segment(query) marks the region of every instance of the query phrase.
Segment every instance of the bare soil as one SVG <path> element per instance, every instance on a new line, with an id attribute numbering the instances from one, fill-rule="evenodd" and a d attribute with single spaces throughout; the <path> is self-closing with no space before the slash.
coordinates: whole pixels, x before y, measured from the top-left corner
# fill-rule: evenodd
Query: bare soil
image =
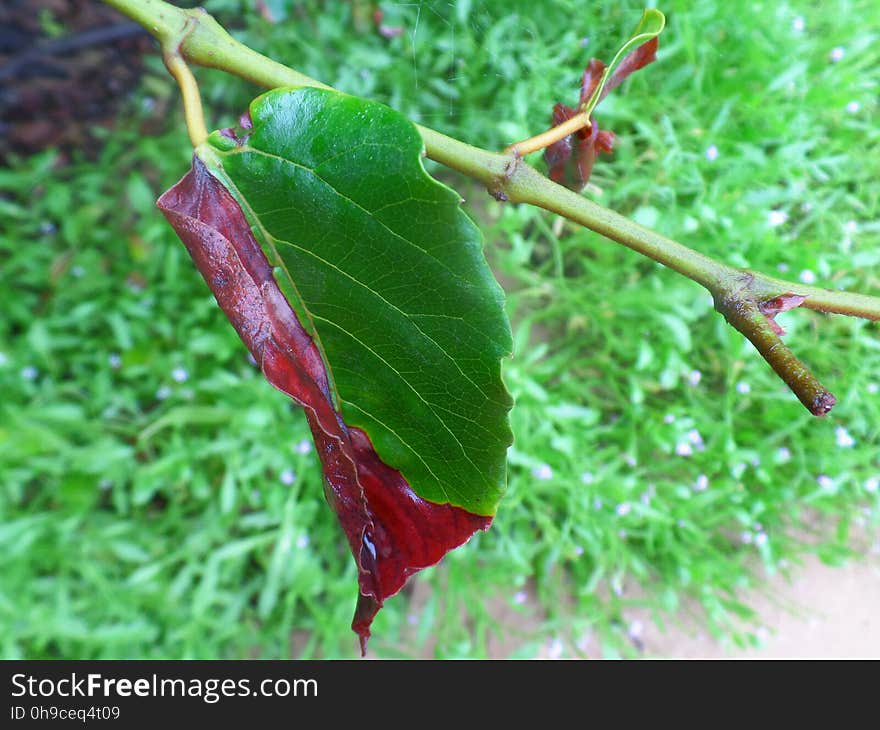
<path id="1" fill-rule="evenodd" d="M 112 127 L 118 109 L 130 90 L 135 88 L 142 72 L 144 54 L 153 50 L 152 41 L 140 27 L 124 19 L 119 13 L 97 2 L 61 0 L 4 0 L 0 7 L 0 162 L 14 155 L 30 154 L 51 146 L 65 149 L 78 148 L 89 154 L 100 141 L 93 133 L 96 127 Z"/>
<path id="2" fill-rule="evenodd" d="M 807 562 L 790 583 L 780 579 L 770 583 L 770 593 L 746 597 L 746 602 L 758 612 L 766 628 L 764 646 L 759 649 L 737 649 L 721 645 L 699 631 L 680 626 L 663 635 L 654 628 L 647 629 L 643 638 L 646 656 L 683 658 L 880 658 L 880 555 L 872 554 L 863 561 L 850 563 L 841 567 L 830 567 L 813 558 Z"/>

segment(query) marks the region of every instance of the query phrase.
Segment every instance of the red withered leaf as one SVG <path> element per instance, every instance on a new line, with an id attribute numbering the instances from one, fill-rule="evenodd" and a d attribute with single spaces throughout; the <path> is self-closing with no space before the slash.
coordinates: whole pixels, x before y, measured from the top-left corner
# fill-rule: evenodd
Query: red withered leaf
<path id="1" fill-rule="evenodd" d="M 616 67 L 606 83 L 601 95 L 601 99 L 618 86 L 631 74 L 656 60 L 656 54 L 659 44 L 659 37 L 654 37 L 628 54 Z"/>
<path id="2" fill-rule="evenodd" d="M 781 336 L 785 334 L 784 330 L 775 320 L 775 316 L 780 313 L 796 308 L 802 305 L 806 298 L 805 296 L 790 293 L 786 293 L 776 297 L 764 301 L 759 304 L 759 310 L 767 319 L 771 327 L 775 333 Z"/>
<path id="3" fill-rule="evenodd" d="M 580 95 L 580 103 L 583 103 L 593 95 L 602 79 L 604 73 L 607 67 L 605 63 L 598 59 L 592 58 L 589 62 L 583 74 L 582 79 Z"/>
<path id="4" fill-rule="evenodd" d="M 197 157 L 190 172 L 160 198 L 157 204 L 180 237 L 222 309 L 270 383 L 303 406 L 323 468 L 326 498 L 340 521 L 359 569 L 359 596 L 352 627 L 360 637 L 362 653 L 366 648 L 371 622 L 386 598 L 400 590 L 409 575 L 440 560 L 448 551 L 464 543 L 476 530 L 488 528 L 492 517 L 476 515 L 456 506 L 435 504 L 417 496 L 400 473 L 381 462 L 365 432 L 348 426 L 334 406 L 325 366 L 320 353 L 275 282 L 271 268 L 238 203 Z"/>
<path id="5" fill-rule="evenodd" d="M 576 158 L 573 158 L 573 148 L 582 143 L 583 139 L 580 133 L 575 133 L 547 146 L 544 152 L 544 157 L 549 169 L 549 176 L 553 181 L 573 189 L 579 189 L 580 177 L 577 168 Z M 554 105 L 551 122 L 554 127 L 566 121 L 576 114 L 576 110 L 562 104 L 558 103 Z"/>
<path id="6" fill-rule="evenodd" d="M 613 149 L 614 133 L 599 128 L 594 114 L 590 116 L 590 125 L 547 147 L 544 154 L 551 179 L 573 190 L 581 190 L 589 180 L 596 159 L 600 152 L 610 153 Z M 658 38 L 654 37 L 636 48 L 622 59 L 600 89 L 607 66 L 601 60 L 594 58 L 590 60 L 582 76 L 579 105 L 584 105 L 598 91 L 598 104 L 608 93 L 621 84 L 626 77 L 655 60 L 658 46 Z M 558 103 L 553 107 L 552 126 L 557 126 L 579 112 L 575 109 Z"/>
<path id="7" fill-rule="evenodd" d="M 594 116 L 589 128 L 580 130 L 548 146 L 545 151 L 545 159 L 549 168 L 549 175 L 552 180 L 574 190 L 580 190 L 589 179 L 594 164 L 599 152 L 609 153 L 613 150 L 614 136 L 610 131 L 600 130 Z M 576 114 L 576 110 L 561 104 L 555 104 L 553 112 L 552 122 L 554 126 L 566 121 Z"/>

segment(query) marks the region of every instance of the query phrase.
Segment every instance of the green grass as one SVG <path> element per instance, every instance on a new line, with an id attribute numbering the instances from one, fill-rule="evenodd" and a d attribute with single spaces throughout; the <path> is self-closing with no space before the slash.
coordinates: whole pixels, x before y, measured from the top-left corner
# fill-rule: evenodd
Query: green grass
<path id="1" fill-rule="evenodd" d="M 3 657 L 354 657 L 357 643 L 348 628 L 355 599 L 355 569 L 341 533 L 323 499 L 317 458 L 300 446 L 309 435 L 302 414 L 261 379 L 152 201 L 187 168 L 189 150 L 178 110 L 160 135 L 139 135 L 150 100 L 177 100 L 157 60 L 96 161 L 47 152 L 0 170 L 0 645 Z M 507 288 L 517 344 L 505 378 L 516 399 L 509 491 L 491 529 L 413 580 L 418 590 L 390 599 L 376 622 L 372 648 L 381 656 L 482 657 L 502 640 L 507 655 L 533 656 L 552 643 L 568 655 L 619 655 L 635 654 L 626 632 L 632 608 L 647 608 L 659 622 L 675 622 L 686 605 L 721 640 L 755 644 L 757 618 L 741 596 L 770 576 L 790 571 L 808 551 L 834 564 L 849 557 L 855 534 L 878 534 L 880 497 L 869 489 L 880 474 L 880 340 L 876 324 L 798 311 L 781 316 L 792 345 L 840 398 L 836 410 L 823 421 L 809 416 L 738 333 L 726 327 L 699 286 L 541 211 L 500 205 L 467 180 L 432 166 L 443 179 L 457 186 L 486 233 L 488 257 Z M 761 270 L 869 292 L 880 291 L 880 133 L 877 129 L 880 13 L 869 0 L 829 3 L 669 3 L 659 59 L 600 104 L 597 118 L 618 135 L 617 153 L 598 162 L 586 195 L 710 255 Z M 216 0 L 206 5 L 252 46 L 344 90 L 386 102 L 421 122 L 485 148 L 496 148 L 545 128 L 554 101 L 575 102 L 581 68 L 592 54 L 608 59 L 640 15 L 635 3 L 483 2 L 384 4 L 386 23 L 405 27 L 405 35 L 386 41 L 371 26 L 367 4 L 267 2 L 280 21 L 269 25 L 245 3 Z M 199 71 L 211 126 L 231 125 L 254 90 L 217 72 Z"/>

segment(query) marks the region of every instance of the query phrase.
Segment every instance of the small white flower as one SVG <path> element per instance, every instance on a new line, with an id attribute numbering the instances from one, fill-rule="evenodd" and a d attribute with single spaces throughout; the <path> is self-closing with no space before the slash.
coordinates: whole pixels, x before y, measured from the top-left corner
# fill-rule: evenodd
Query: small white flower
<path id="1" fill-rule="evenodd" d="M 615 510 L 618 516 L 623 517 L 630 513 L 632 508 L 629 503 L 624 502 L 618 505 Z"/>
<path id="2" fill-rule="evenodd" d="M 791 458 L 791 452 L 787 447 L 783 446 L 776 450 L 776 461 L 779 463 L 787 463 Z"/>
<path id="3" fill-rule="evenodd" d="M 0 366 L 4 366 L 8 361 L 8 357 L 7 356 L 4 352 L 0 352 Z"/>
<path id="4" fill-rule="evenodd" d="M 870 493 L 873 494 L 877 493 L 880 488 L 880 477 L 873 476 L 875 477 L 870 477 L 865 481 L 864 486 L 865 490 Z"/>
<path id="5" fill-rule="evenodd" d="M 21 369 L 20 374 L 22 378 L 29 381 L 33 381 L 38 377 L 39 373 L 38 369 L 32 365 L 28 365 Z"/>
<path id="6" fill-rule="evenodd" d="M 760 548 L 766 545 L 768 541 L 768 535 L 762 531 L 757 533 L 754 537 L 754 544 Z"/>
<path id="7" fill-rule="evenodd" d="M 699 449 L 702 450 L 704 443 L 703 439 L 700 433 L 697 429 L 690 429 L 686 434 L 688 441 L 693 445 Z"/>
<path id="8" fill-rule="evenodd" d="M 284 469 L 279 476 L 280 481 L 286 485 L 290 485 L 294 483 L 296 479 L 296 476 L 294 471 L 290 469 Z"/>
<path id="9" fill-rule="evenodd" d="M 545 481 L 553 478 L 553 469 L 547 464 L 540 464 L 540 465 L 532 469 L 532 476 L 537 479 Z"/>
<path id="10" fill-rule="evenodd" d="M 792 21 L 792 31 L 799 33 L 805 31 L 805 19 L 801 16 L 796 16 Z"/>
<path id="11" fill-rule="evenodd" d="M 835 437 L 838 447 L 845 448 L 850 448 L 855 445 L 855 441 L 845 427 L 841 426 L 837 426 L 835 430 Z"/>
<path id="12" fill-rule="evenodd" d="M 753 534 L 749 531 L 743 531 L 740 535 L 740 539 L 743 544 L 751 544 L 754 538 Z"/>
<path id="13" fill-rule="evenodd" d="M 687 382 L 689 386 L 695 387 L 700 383 L 702 375 L 701 371 L 694 369 L 689 372 L 686 377 Z"/>
<path id="14" fill-rule="evenodd" d="M 705 156 L 708 161 L 715 161 L 718 157 L 719 151 L 716 145 L 712 144 L 707 148 L 705 152 Z"/>
<path id="15" fill-rule="evenodd" d="M 774 210 L 769 211 L 767 218 L 767 222 L 770 227 L 777 227 L 785 224 L 788 220 L 788 214 L 783 210 Z"/>
<path id="16" fill-rule="evenodd" d="M 121 356 L 117 353 L 111 353 L 108 357 L 108 362 L 109 366 L 113 369 L 119 369 L 122 361 Z"/>
<path id="17" fill-rule="evenodd" d="M 832 49 L 829 55 L 830 61 L 834 63 L 841 61 L 845 55 L 845 50 L 842 46 L 837 46 Z"/>
<path id="18" fill-rule="evenodd" d="M 861 107 L 860 103 L 854 100 L 849 102 L 846 106 L 846 111 L 851 114 L 856 114 L 860 111 Z"/>
<path id="19" fill-rule="evenodd" d="M 528 595 L 526 591 L 521 591 L 516 592 L 513 596 L 513 603 L 517 605 L 522 605 L 526 603 L 528 599 Z"/>
<path id="20" fill-rule="evenodd" d="M 755 455 L 757 456 L 753 456 L 750 460 L 750 463 L 752 466 L 757 468 L 761 464 L 761 460 L 759 456 Z"/>
<path id="21" fill-rule="evenodd" d="M 847 235 L 851 235 L 855 234 L 858 230 L 858 223 L 854 220 L 850 220 L 845 222 L 843 227 L 844 231 Z"/>
<path id="22" fill-rule="evenodd" d="M 709 480 L 706 474 L 699 474 L 693 486 L 693 491 L 697 492 L 701 492 L 706 491 L 709 485 Z"/>
<path id="23" fill-rule="evenodd" d="M 635 620 L 629 624 L 627 631 L 628 636 L 632 639 L 636 639 L 640 638 L 643 634 L 644 626 L 641 621 Z"/>
<path id="24" fill-rule="evenodd" d="M 171 374 L 172 378 L 175 382 L 182 383 L 188 379 L 189 375 L 188 371 L 182 366 L 178 366 L 173 369 Z"/>
<path id="25" fill-rule="evenodd" d="M 627 454 L 624 460 L 627 465 L 631 467 L 635 467 L 637 465 L 637 461 L 635 457 L 631 454 Z"/>
<path id="26" fill-rule="evenodd" d="M 161 401 L 167 399 L 171 395 L 172 391 L 170 387 L 166 385 L 162 385 L 156 392 L 155 395 L 156 399 Z"/>
<path id="27" fill-rule="evenodd" d="M 880 390 L 880 386 L 876 383 L 872 382 L 867 384 L 866 388 L 867 392 L 871 394 L 875 394 Z"/>
<path id="28" fill-rule="evenodd" d="M 410 626 L 414 626 L 417 625 L 418 621 L 418 616 L 415 614 L 411 613 L 407 615 L 407 621 Z"/>
<path id="29" fill-rule="evenodd" d="M 312 449 L 312 442 L 308 439 L 303 439 L 296 444 L 295 449 L 296 453 L 303 455 L 310 453 Z"/>
<path id="30" fill-rule="evenodd" d="M 788 264 L 783 262 L 777 265 L 777 269 L 781 272 L 787 272 L 790 268 Z"/>
<path id="31" fill-rule="evenodd" d="M 297 538 L 296 545 L 297 549 L 305 549 L 310 544 L 310 540 L 307 534 L 302 534 Z"/>
<path id="32" fill-rule="evenodd" d="M 584 552 L 584 548 L 582 546 L 578 545 L 574 547 L 573 551 L 575 556 L 578 557 L 582 556 Z"/>
<path id="33" fill-rule="evenodd" d="M 751 388 L 750 384 L 744 381 L 739 381 L 735 386 L 738 393 L 743 394 L 747 394 L 751 392 Z"/>
<path id="34" fill-rule="evenodd" d="M 825 474 L 822 474 L 816 477 L 816 481 L 822 489 L 827 490 L 833 489 L 834 485 L 834 480 L 829 476 Z"/>
<path id="35" fill-rule="evenodd" d="M 590 471 L 586 471 L 581 474 L 580 479 L 581 483 L 587 485 L 592 484 L 595 480 L 594 474 Z"/>
<path id="36" fill-rule="evenodd" d="M 603 505 L 603 501 L 598 497 L 594 499 L 593 504 L 593 508 L 598 511 L 602 509 Z"/>
<path id="37" fill-rule="evenodd" d="M 663 419 L 664 423 L 668 425 L 674 423 L 676 419 L 674 415 L 672 414 L 666 414 Z"/>
<path id="38" fill-rule="evenodd" d="M 564 644 L 559 638 L 555 638 L 550 643 L 547 650 L 548 659 L 558 659 L 562 656 L 564 649 Z"/>
<path id="39" fill-rule="evenodd" d="M 680 456 L 686 457 L 692 455 L 693 451 L 691 444 L 686 441 L 681 441 L 676 444 L 675 449 L 675 453 Z"/>
<path id="40" fill-rule="evenodd" d="M 815 283 L 816 279 L 816 275 L 811 269 L 805 269 L 800 272 L 799 276 L 799 280 L 803 283 L 809 285 Z"/>

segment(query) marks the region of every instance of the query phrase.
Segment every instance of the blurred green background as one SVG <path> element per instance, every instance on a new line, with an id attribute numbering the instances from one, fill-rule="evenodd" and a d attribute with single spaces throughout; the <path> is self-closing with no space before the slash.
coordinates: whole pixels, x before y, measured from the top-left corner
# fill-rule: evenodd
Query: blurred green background
<path id="1" fill-rule="evenodd" d="M 0 173 L 0 646 L 4 658 L 201 658 L 354 657 L 358 646 L 349 626 L 356 596 L 356 567 L 322 493 L 319 468 L 302 413 L 260 377 L 153 201 L 187 170 L 190 151 L 175 88 L 154 53 L 139 84 L 116 90 L 115 124 L 92 131 L 99 143 L 10 155 Z M 823 421 L 810 417 L 742 337 L 722 322 L 702 288 L 601 238 L 541 211 L 499 204 L 467 179 L 429 163 L 431 171 L 457 188 L 485 232 L 487 256 L 508 292 L 517 350 L 504 375 L 516 399 L 509 491 L 490 530 L 417 577 L 382 609 L 370 648 L 376 656 L 638 656 L 629 613 L 637 606 L 662 626 L 688 613 L 718 639 L 736 644 L 758 644 L 758 621 L 742 592 L 795 569 L 807 552 L 837 564 L 871 544 L 880 532 L 880 341 L 877 324 L 801 311 L 781 315 L 791 345 L 838 396 L 839 406 Z M 878 127 L 880 8 L 871 0 L 823 2 L 669 2 L 658 62 L 634 75 L 598 108 L 600 124 L 618 134 L 615 154 L 599 160 L 585 195 L 710 255 L 796 280 L 878 294 L 880 277 L 880 133 Z M 244 43 L 342 90 L 388 103 L 417 121 L 482 147 L 497 149 L 546 128 L 554 101 L 575 104 L 581 71 L 591 55 L 608 60 L 642 14 L 634 2 L 319 2 L 211 0 L 204 5 Z M 257 89 L 217 71 L 197 70 L 211 128 L 232 125 Z M 40 18 L 50 37 L 67 32 L 50 7 Z"/>

